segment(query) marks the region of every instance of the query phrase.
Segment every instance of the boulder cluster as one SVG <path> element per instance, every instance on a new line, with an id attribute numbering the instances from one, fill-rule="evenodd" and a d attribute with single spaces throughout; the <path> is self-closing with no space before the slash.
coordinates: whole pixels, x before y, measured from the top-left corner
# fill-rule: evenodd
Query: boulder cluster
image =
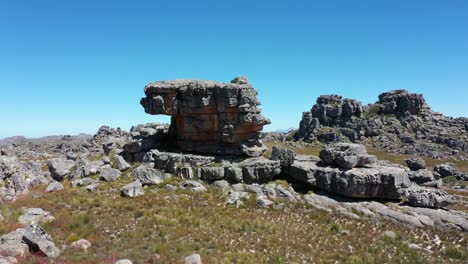
<path id="1" fill-rule="evenodd" d="M 467 134 L 468 118 L 456 118 L 446 117 L 439 113 L 433 112 L 420 94 L 411 93 L 405 90 L 395 90 L 380 94 L 376 103 L 363 106 L 360 102 L 352 99 L 345 99 L 337 95 L 323 95 L 318 98 L 315 104 L 309 112 L 304 112 L 297 131 L 294 136 L 295 140 L 310 142 L 318 141 L 323 142 L 344 142 L 349 141 L 383 149 L 386 151 L 404 154 L 428 156 L 435 158 L 444 158 L 455 157 L 463 160 L 468 159 L 468 138 Z"/>

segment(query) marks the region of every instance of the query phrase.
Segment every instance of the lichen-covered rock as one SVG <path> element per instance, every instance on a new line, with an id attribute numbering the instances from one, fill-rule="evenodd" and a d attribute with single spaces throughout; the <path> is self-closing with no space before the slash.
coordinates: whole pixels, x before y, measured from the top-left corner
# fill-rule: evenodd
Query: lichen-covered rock
<path id="1" fill-rule="evenodd" d="M 363 145 L 347 143 L 338 143 L 329 145 L 324 148 L 320 151 L 320 156 L 321 160 L 327 164 L 337 166 L 341 168 L 348 169 L 353 168 L 357 166 L 362 166 L 371 164 L 377 161 L 376 157 L 372 155 L 368 155 L 367 152 L 366 147 Z"/>
<path id="2" fill-rule="evenodd" d="M 415 171 L 421 170 L 426 168 L 426 164 L 424 160 L 420 158 L 413 158 L 411 159 L 407 159 L 406 162 L 407 165 L 410 170 Z"/>
<path id="3" fill-rule="evenodd" d="M 23 215 L 19 216 L 18 221 L 18 223 L 24 226 L 26 226 L 30 225 L 34 223 L 45 223 L 50 222 L 55 220 L 55 219 L 51 214 L 51 213 L 44 210 L 40 208 L 30 208 L 23 210 L 25 211 Z"/>
<path id="4" fill-rule="evenodd" d="M 52 178 L 57 181 L 62 181 L 70 173 L 72 168 L 74 167 L 75 163 L 73 160 L 68 160 L 64 158 L 52 158 L 54 159 L 49 159 L 46 163 L 49 169 Z"/>
<path id="5" fill-rule="evenodd" d="M 143 185 L 156 185 L 162 183 L 164 180 L 162 173 L 159 170 L 141 165 L 134 170 L 135 181 L 136 180 L 140 181 Z"/>
<path id="6" fill-rule="evenodd" d="M 45 192 L 55 192 L 63 190 L 64 188 L 63 184 L 57 181 L 51 181 L 53 182 L 49 182 L 51 183 L 46 187 Z"/>
<path id="7" fill-rule="evenodd" d="M 184 151 L 236 155 L 260 156 L 266 149 L 259 139 L 259 133 L 265 125 L 270 124 L 270 120 L 260 115 L 261 109 L 257 106 L 261 104 L 257 98 L 257 93 L 252 86 L 248 83 L 246 78 L 237 78 L 231 83 L 223 83 L 211 81 L 195 80 L 183 80 L 159 81 L 148 84 L 145 88 L 146 97 L 140 101 L 146 113 L 155 115 L 160 114 L 172 116 L 170 132 L 174 135 L 176 146 Z"/>
<path id="8" fill-rule="evenodd" d="M 100 178 L 104 180 L 105 181 L 114 181 L 120 177 L 121 173 L 119 170 L 108 167 L 104 168 L 101 168 L 100 171 Z"/>
<path id="9" fill-rule="evenodd" d="M 438 189 L 426 188 L 416 186 L 412 186 L 412 187 L 405 190 L 405 196 L 408 200 L 408 204 L 413 206 L 433 208 L 439 208 L 446 207 L 454 202 L 453 198 L 449 194 L 444 191 Z"/>
<path id="10" fill-rule="evenodd" d="M 122 196 L 127 197 L 133 198 L 135 197 L 144 195 L 143 187 L 141 182 L 139 181 L 135 181 L 128 184 L 127 184 L 121 188 L 121 192 Z"/>
<path id="11" fill-rule="evenodd" d="M 294 161 L 295 156 L 295 152 L 289 149 L 283 147 L 277 146 L 273 146 L 272 149 L 271 160 L 276 160 L 280 161 L 280 165 L 283 167 L 287 167 L 291 165 Z"/>
<path id="12" fill-rule="evenodd" d="M 247 183 L 264 183 L 270 181 L 274 176 L 278 175 L 281 171 L 280 162 L 271 160 L 262 157 L 250 158 L 243 161 L 235 165 L 242 169 L 243 181 Z"/>
<path id="13" fill-rule="evenodd" d="M 410 171 L 409 173 L 409 177 L 411 181 L 416 183 L 420 185 L 431 182 L 436 181 L 437 179 L 431 171 L 424 169 L 419 169 L 421 170 L 414 171 Z"/>
<path id="14" fill-rule="evenodd" d="M 131 167 L 131 165 L 126 162 L 123 157 L 119 155 L 115 155 L 114 158 L 114 165 L 121 171 L 123 171 Z"/>
<path id="15" fill-rule="evenodd" d="M 457 178 L 458 179 L 463 180 L 464 178 L 468 178 L 468 175 L 460 171 L 454 164 L 448 163 L 446 164 L 441 164 L 434 166 L 434 172 L 436 172 L 441 178 L 450 177 L 452 176 Z"/>
<path id="16" fill-rule="evenodd" d="M 165 124 L 153 123 L 146 123 L 148 124 L 143 124 L 132 127 L 130 131 L 131 138 L 131 142 L 128 143 L 123 147 L 125 151 L 125 159 L 132 161 L 141 161 L 145 153 L 150 150 L 160 147 L 165 144 L 168 140 L 169 125 Z"/>
<path id="17" fill-rule="evenodd" d="M 35 223 L 25 229 L 25 232 L 23 236 L 23 241 L 29 245 L 30 249 L 34 252 L 41 252 L 48 257 L 55 258 L 59 256 L 61 252 L 56 246 L 49 234 L 44 230 L 39 224 Z"/>

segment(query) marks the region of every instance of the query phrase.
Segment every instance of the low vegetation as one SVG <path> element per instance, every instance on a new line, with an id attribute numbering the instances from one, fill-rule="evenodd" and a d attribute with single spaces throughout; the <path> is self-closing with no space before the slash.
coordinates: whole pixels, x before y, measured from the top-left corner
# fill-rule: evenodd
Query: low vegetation
<path id="1" fill-rule="evenodd" d="M 39 207 L 51 212 L 57 220 L 44 226 L 59 247 L 82 238 L 89 240 L 93 245 L 86 253 L 72 249 L 65 249 L 55 262 L 60 263 L 114 263 L 117 259 L 128 258 L 137 263 L 182 263 L 182 257 L 196 252 L 201 255 L 204 263 L 317 263 L 330 262 L 353 263 L 463 263 L 468 245 L 468 238 L 465 234 L 449 230 L 413 229 L 385 221 L 355 220 L 333 214 L 328 214 L 311 208 L 302 203 L 280 206 L 275 209 L 260 209 L 255 206 L 254 196 L 239 208 L 224 206 L 225 198 L 221 191 L 210 187 L 206 193 L 192 193 L 183 189 L 172 193 L 162 186 L 146 188 L 144 196 L 131 199 L 120 197 L 119 188 L 132 180 L 124 176 L 114 182 L 101 184 L 99 193 L 90 193 L 80 188 L 72 189 L 66 181 L 65 190 L 55 193 L 43 193 L 43 187 L 33 188 L 29 195 L 19 198 L 14 203 L 1 205 L 0 209 L 5 218 L 1 232 L 6 233 L 17 228 L 17 219 L 23 207 Z M 33 257 L 20 263 L 45 263 L 45 258 Z M 410 241 L 434 253 L 413 249 L 408 246 Z M 396 238 L 389 238 L 382 235 L 387 230 L 398 232 Z M 178 180 L 173 178 L 169 181 L 176 185 Z"/>

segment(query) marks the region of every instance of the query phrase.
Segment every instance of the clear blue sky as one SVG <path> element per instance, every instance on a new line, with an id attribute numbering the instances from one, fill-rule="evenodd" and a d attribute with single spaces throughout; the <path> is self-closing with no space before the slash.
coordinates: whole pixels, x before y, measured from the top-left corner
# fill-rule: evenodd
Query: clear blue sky
<path id="1" fill-rule="evenodd" d="M 193 1 L 164 0 L 142 1 L 0 0 L 0 138 L 14 135 L 37 136 L 56 134 L 94 133 L 100 125 L 105 124 L 129 129 L 131 125 L 154 121 L 169 121 L 167 117 L 146 115 L 139 104 L 144 85 L 153 80 L 184 78 L 209 79 L 228 82 L 236 75 L 247 75 L 259 92 L 264 115 L 273 121 L 265 130 L 297 127 L 303 111 L 309 110 L 320 94 L 338 94 L 368 103 L 376 101 L 379 93 L 397 88 L 405 88 L 423 94 L 434 110 L 453 116 L 468 116 L 468 1 L 371 0 L 276 1 L 230 0 Z"/>

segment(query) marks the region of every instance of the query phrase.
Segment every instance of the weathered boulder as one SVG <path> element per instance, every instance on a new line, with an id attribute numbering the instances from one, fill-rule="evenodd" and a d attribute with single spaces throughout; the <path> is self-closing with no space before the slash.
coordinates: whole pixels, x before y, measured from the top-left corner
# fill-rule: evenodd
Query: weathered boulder
<path id="1" fill-rule="evenodd" d="M 87 251 L 87 249 L 91 247 L 92 243 L 85 239 L 80 239 L 78 240 L 73 242 L 69 245 L 73 248 L 85 251 Z"/>
<path id="2" fill-rule="evenodd" d="M 458 179 L 463 180 L 464 178 L 468 178 L 468 176 L 464 173 L 459 170 L 456 166 L 456 165 L 449 163 L 445 164 L 442 164 L 434 166 L 434 172 L 436 172 L 442 178 L 450 177 L 452 176 L 457 178 Z"/>
<path id="3" fill-rule="evenodd" d="M 436 178 L 434 174 L 430 171 L 425 169 L 420 169 L 416 171 L 410 171 L 408 174 L 411 181 L 416 183 L 420 185 L 431 182 L 435 181 L 439 178 Z"/>
<path id="4" fill-rule="evenodd" d="M 54 192 L 63 190 L 64 188 L 63 184 L 57 181 L 52 181 L 52 183 L 51 181 L 47 187 L 46 186 L 45 192 Z"/>
<path id="5" fill-rule="evenodd" d="M 337 166 L 344 169 L 349 169 L 353 168 L 357 166 L 363 166 L 371 164 L 377 161 L 376 157 L 372 155 L 368 155 L 366 148 L 364 145 L 348 143 L 335 143 L 327 146 L 320 151 L 320 156 L 321 160 L 327 164 Z"/>
<path id="6" fill-rule="evenodd" d="M 134 174 L 135 180 L 141 181 L 140 182 L 144 185 L 156 185 L 162 183 L 164 180 L 162 173 L 159 170 L 141 165 L 134 170 Z"/>
<path id="7" fill-rule="evenodd" d="M 169 125 L 165 124 L 153 123 L 148 123 L 135 126 L 131 127 L 130 133 L 132 140 L 123 147 L 125 151 L 125 156 L 127 160 L 136 161 L 141 161 L 145 153 L 150 150 L 163 146 L 168 141 L 169 135 Z"/>
<path id="8" fill-rule="evenodd" d="M 121 173 L 119 170 L 107 167 L 105 168 L 101 168 L 100 171 L 100 178 L 104 180 L 105 181 L 114 181 L 120 177 Z"/>
<path id="9" fill-rule="evenodd" d="M 224 179 L 225 173 L 225 169 L 222 167 L 202 167 L 200 168 L 199 169 L 201 178 L 200 176 L 200 178 L 206 181 L 212 181 Z"/>
<path id="10" fill-rule="evenodd" d="M 123 171 L 131 167 L 131 165 L 126 162 L 123 157 L 119 155 L 115 155 L 114 158 L 114 164 L 118 170 Z"/>
<path id="11" fill-rule="evenodd" d="M 276 160 L 280 161 L 281 168 L 282 167 L 287 167 L 291 165 L 294 161 L 295 156 L 295 152 L 289 149 L 283 147 L 277 146 L 273 146 L 272 149 L 271 160 Z"/>
<path id="12" fill-rule="evenodd" d="M 247 183 L 264 183 L 270 181 L 274 176 L 278 175 L 281 171 L 280 162 L 267 159 L 263 157 L 258 157 L 256 158 L 250 158 L 236 164 L 236 166 L 242 169 L 243 181 Z"/>
<path id="13" fill-rule="evenodd" d="M 61 252 L 56 246 L 49 234 L 44 230 L 39 224 L 35 223 L 26 228 L 22 239 L 25 243 L 29 245 L 30 251 L 35 252 L 40 252 L 47 256 L 51 258 L 55 258 L 59 256 Z"/>
<path id="14" fill-rule="evenodd" d="M 25 211 L 23 215 L 19 216 L 18 221 L 18 223 L 24 226 L 26 226 L 30 225 L 34 223 L 45 223 L 50 222 L 55 220 L 55 219 L 51 214 L 51 213 L 44 210 L 40 208 L 30 208 L 23 210 Z"/>
<path id="15" fill-rule="evenodd" d="M 201 258 L 199 254 L 193 254 L 184 258 L 184 264 L 202 264 Z"/>
<path id="16" fill-rule="evenodd" d="M 27 179 L 30 179 L 34 177 L 34 174 L 27 170 L 19 161 L 16 157 L 0 156 L 0 198 L 6 200 L 14 200 L 17 195 L 24 194 L 28 193 L 28 186 Z"/>
<path id="17" fill-rule="evenodd" d="M 426 168 L 426 164 L 424 160 L 420 158 L 411 158 L 406 160 L 406 163 L 408 167 L 411 171 L 416 171 L 421 170 Z"/>
<path id="18" fill-rule="evenodd" d="M 230 83 L 223 83 L 211 81 L 193 80 L 183 80 L 159 81 L 148 84 L 145 88 L 146 97 L 140 101 L 146 113 L 155 115 L 160 114 L 172 116 L 171 126 L 170 130 L 174 137 L 176 146 L 184 151 L 235 155 L 260 156 L 266 149 L 259 139 L 259 132 L 266 125 L 271 121 L 260 114 L 261 109 L 257 107 L 260 103 L 257 98 L 257 93 L 251 85 L 247 83 L 247 78 L 239 78 Z"/>
<path id="19" fill-rule="evenodd" d="M 68 160 L 64 158 L 52 158 L 54 159 L 49 159 L 46 163 L 49 169 L 52 178 L 57 181 L 61 181 L 70 173 L 72 168 L 74 167 L 75 163 L 73 160 Z"/>
<path id="20" fill-rule="evenodd" d="M 139 181 L 135 181 L 128 184 L 127 184 L 121 188 L 121 192 L 122 196 L 127 197 L 133 198 L 135 197 L 144 195 L 143 187 L 141 182 Z"/>
<path id="21" fill-rule="evenodd" d="M 444 191 L 438 189 L 426 188 L 416 186 L 412 186 L 406 190 L 404 195 L 408 200 L 408 204 L 413 206 L 433 208 L 439 208 L 446 207 L 454 202 L 453 198 L 449 194 Z"/>
<path id="22" fill-rule="evenodd" d="M 349 169 L 350 160 L 346 157 L 352 157 L 367 156 L 365 146 L 353 144 L 342 143 L 325 147 L 321 152 L 321 161 L 312 156 L 298 156 L 287 172 L 289 176 L 313 186 L 329 192 L 336 193 L 347 197 L 364 198 L 395 199 L 399 199 L 405 188 L 408 188 L 411 184 L 408 176 L 407 169 L 395 165 L 380 161 L 369 164 L 365 167 L 358 167 Z M 359 164 L 359 158 L 352 160 L 354 164 Z M 340 163 L 340 167 L 332 166 Z"/>
<path id="23" fill-rule="evenodd" d="M 193 192 L 203 192 L 207 191 L 207 188 L 201 183 L 197 181 L 191 180 L 185 180 L 179 184 L 179 187 L 182 189 L 187 189 L 192 191 Z"/>

